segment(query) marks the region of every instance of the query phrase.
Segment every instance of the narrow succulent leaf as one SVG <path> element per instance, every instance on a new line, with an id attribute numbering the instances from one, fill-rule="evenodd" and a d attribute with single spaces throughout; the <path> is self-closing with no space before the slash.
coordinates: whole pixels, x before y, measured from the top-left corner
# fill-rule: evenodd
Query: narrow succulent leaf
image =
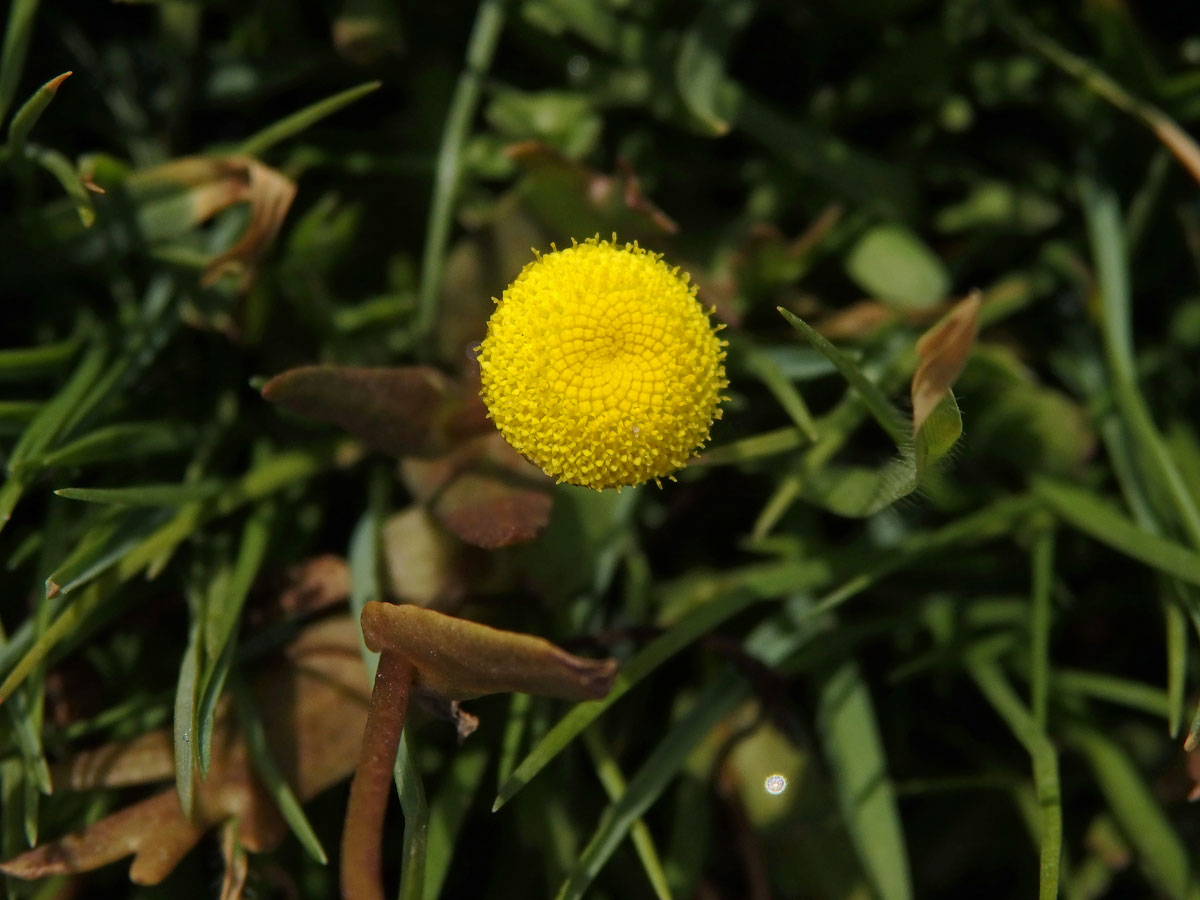
<path id="1" fill-rule="evenodd" d="M 563 651 L 542 638 L 502 630 L 411 605 L 400 605 L 372 602 L 365 605 L 361 620 L 368 649 L 396 653 L 416 666 L 418 685 L 447 700 L 461 700 L 493 693 L 515 691 L 576 700 L 603 698 L 609 691 L 617 671 L 616 660 L 586 660 Z"/>
<path id="2" fill-rule="evenodd" d="M 793 313 L 781 307 L 777 310 L 811 345 L 825 356 L 856 391 L 876 421 L 894 441 L 897 447 L 905 447 L 911 439 L 903 416 L 876 385 L 870 380 L 857 363 L 831 343 L 822 335 Z"/>
<path id="3" fill-rule="evenodd" d="M 1117 551 L 1194 585 L 1200 585 L 1200 554 L 1166 538 L 1144 531 L 1111 505 L 1087 490 L 1062 482 L 1041 478 L 1034 481 L 1034 493 L 1068 524 Z"/>
<path id="4" fill-rule="evenodd" d="M 323 119 L 375 91 L 383 84 L 379 81 L 369 81 L 312 104 L 263 129 L 243 141 L 237 151 L 248 156 L 260 156 L 276 145 L 295 136 Z"/>
<path id="5" fill-rule="evenodd" d="M 904 835 L 871 697 L 858 666 L 848 661 L 838 667 L 821 686 L 817 716 L 825 754 L 831 767 L 844 821 L 860 861 L 878 896 L 884 900 L 906 900 L 914 895 Z"/>
<path id="6" fill-rule="evenodd" d="M 37 90 L 15 114 L 10 124 L 8 132 L 8 148 L 12 157 L 17 158 L 23 153 L 25 141 L 37 121 L 53 99 L 62 83 L 74 73 L 68 71 L 48 81 Z"/>

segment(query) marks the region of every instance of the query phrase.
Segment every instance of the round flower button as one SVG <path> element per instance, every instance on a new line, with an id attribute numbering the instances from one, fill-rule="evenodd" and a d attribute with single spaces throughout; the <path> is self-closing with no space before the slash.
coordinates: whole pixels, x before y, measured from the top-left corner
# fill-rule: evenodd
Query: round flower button
<path id="1" fill-rule="evenodd" d="M 726 386 L 723 343 L 698 300 L 687 275 L 635 243 L 618 244 L 593 239 L 540 256 L 525 267 L 498 302 L 479 350 L 483 399 L 502 436 L 518 451 L 557 480 L 598 489 L 628 486 L 669 476 L 687 462 L 707 440 L 714 419 L 720 418 L 721 389 Z"/>

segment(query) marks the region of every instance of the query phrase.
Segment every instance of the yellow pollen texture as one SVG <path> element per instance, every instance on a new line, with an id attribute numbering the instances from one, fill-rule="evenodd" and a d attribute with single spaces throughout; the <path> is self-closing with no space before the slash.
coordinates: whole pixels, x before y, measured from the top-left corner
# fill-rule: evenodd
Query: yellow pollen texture
<path id="1" fill-rule="evenodd" d="M 619 245 L 595 238 L 539 257 L 527 265 L 497 303 L 478 353 L 482 380 L 482 397 L 501 434 L 518 451 L 557 480 L 598 489 L 628 486 L 668 476 L 686 463 L 707 440 L 713 420 L 720 417 L 721 388 L 725 388 L 723 344 L 698 301 L 688 276 L 634 243 Z"/>

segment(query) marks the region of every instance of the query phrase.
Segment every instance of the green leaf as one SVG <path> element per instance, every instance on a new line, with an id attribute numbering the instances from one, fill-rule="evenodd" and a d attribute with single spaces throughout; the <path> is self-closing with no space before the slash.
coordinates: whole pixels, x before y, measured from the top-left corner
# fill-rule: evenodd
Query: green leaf
<path id="1" fill-rule="evenodd" d="M 1060 862 L 1062 851 L 1062 816 L 1058 761 L 1055 747 L 1017 696 L 996 664 L 979 654 L 968 661 L 968 670 L 981 691 L 1031 757 L 1036 795 L 1039 808 L 1040 853 L 1039 900 L 1056 900 L 1059 894 Z"/>
<path id="2" fill-rule="evenodd" d="M 196 717 L 197 687 L 202 650 L 199 643 L 202 639 L 199 623 L 194 620 L 190 627 L 187 648 L 181 660 L 175 695 L 173 722 L 173 738 L 176 787 L 181 807 L 185 816 L 191 817 L 193 804 L 195 748 L 194 741 Z"/>
<path id="3" fill-rule="evenodd" d="M 912 441 L 907 424 L 902 413 L 892 404 L 878 387 L 869 379 L 856 362 L 837 348 L 822 335 L 797 316 L 780 306 L 778 310 L 789 324 L 803 335 L 815 349 L 822 353 L 857 392 L 871 414 L 899 448 L 906 446 Z"/>
<path id="4" fill-rule="evenodd" d="M 584 740 L 599 778 L 610 801 L 617 803 L 627 790 L 626 782 L 618 764 L 597 728 L 593 726 L 584 732 Z M 631 837 L 652 889 L 659 900 L 671 900 L 671 894 L 661 860 L 650 832 L 644 821 L 639 818 L 631 826 Z"/>
<path id="5" fill-rule="evenodd" d="M 295 836 L 311 857 L 322 865 L 327 864 L 327 856 L 301 805 L 271 754 L 265 732 L 250 692 L 236 675 L 230 681 L 239 722 L 240 732 L 246 744 L 252 766 Z"/>
<path id="6" fill-rule="evenodd" d="M 843 819 L 865 871 L 881 900 L 905 900 L 912 896 L 911 876 L 902 828 L 893 788 L 887 770 L 885 754 L 869 691 L 856 664 L 847 661 L 837 668 L 823 684 L 819 692 L 818 724 L 826 756 L 832 769 Z"/>
<path id="7" fill-rule="evenodd" d="M 26 55 L 33 30 L 34 20 L 39 4 L 39 0 L 13 0 L 10 6 L 3 43 L 0 47 L 0 125 L 3 124 L 15 95 L 23 70 Z"/>
<path id="8" fill-rule="evenodd" d="M 74 164 L 66 157 L 56 150 L 31 146 L 28 151 L 29 157 L 54 177 L 59 183 L 73 204 L 80 221 L 85 228 L 89 228 L 95 221 L 96 215 L 90 191 L 84 185 Z"/>
<path id="9" fill-rule="evenodd" d="M 748 692 L 747 684 L 735 676 L 726 674 L 700 693 L 689 712 L 673 725 L 629 783 L 625 792 L 605 810 L 591 839 L 556 896 L 556 900 L 577 900 L 584 896 L 596 876 L 637 820 L 646 812 L 681 769 L 689 753 L 741 702 Z M 779 633 L 770 627 L 765 627 L 747 641 L 747 651 L 767 665 L 778 664 L 807 639 L 807 633 Z"/>
<path id="10" fill-rule="evenodd" d="M 691 26 L 684 34 L 675 63 L 675 84 L 686 107 L 715 137 L 727 134 L 735 117 L 737 97 L 727 78 L 725 61 L 731 42 L 749 22 L 756 4 L 747 0 L 729 2 L 708 0 Z"/>
<path id="11" fill-rule="evenodd" d="M 410 728 L 403 731 L 394 766 L 394 778 L 404 817 L 404 830 L 401 875 L 400 900 L 422 900 L 424 894 L 426 857 L 428 844 L 429 812 L 420 773 L 414 753 Z"/>
<path id="12" fill-rule="evenodd" d="M 23 153 L 25 141 L 35 124 L 56 94 L 59 87 L 72 72 L 68 71 L 47 82 L 32 95 L 18 111 L 10 124 L 8 136 L 8 148 L 12 158 L 18 158 Z"/>
<path id="13" fill-rule="evenodd" d="M 1180 900 L 1193 900 L 1197 895 L 1197 879 L 1192 867 L 1190 853 L 1126 751 L 1112 739 L 1095 729 L 1081 725 L 1073 725 L 1066 732 L 1068 739 L 1085 757 L 1118 825 L 1135 850 L 1138 863 L 1156 889 L 1166 896 Z"/>
<path id="14" fill-rule="evenodd" d="M 203 654 L 197 688 L 198 708 L 195 733 L 193 739 L 202 775 L 207 777 L 211 758 L 211 750 L 217 704 L 233 661 L 237 645 L 236 636 L 244 603 L 264 558 L 269 540 L 274 511 L 273 504 L 265 503 L 256 508 L 247 520 L 232 569 L 223 567 L 213 575 L 203 605 Z"/>
<path id="15" fill-rule="evenodd" d="M 218 496 L 227 485 L 213 480 L 179 484 L 142 485 L 117 488 L 62 488 L 53 493 L 65 499 L 125 506 L 174 507 Z"/>
<path id="16" fill-rule="evenodd" d="M 755 595 L 742 591 L 735 591 L 714 599 L 691 613 L 640 651 L 620 669 L 612 688 L 604 699 L 579 703 L 549 731 L 499 788 L 492 810 L 497 810 L 507 802 L 568 744 L 633 687 L 663 663 L 697 639 L 759 600 Z"/>
<path id="17" fill-rule="evenodd" d="M 238 148 L 239 153 L 256 157 L 261 156 L 275 145 L 293 137 L 325 118 L 378 89 L 383 82 L 371 81 L 346 90 L 304 108 L 265 128 L 243 141 Z"/>
<path id="18" fill-rule="evenodd" d="M 74 357 L 82 345 L 80 337 L 72 337 L 65 340 L 33 347 L 24 347 L 0 350 L 0 380 L 14 380 L 41 376 L 57 371 Z"/>
<path id="19" fill-rule="evenodd" d="M 1033 493 L 1066 522 L 1091 537 L 1117 551 L 1157 569 L 1195 585 L 1200 585 L 1200 555 L 1172 541 L 1141 529 L 1109 504 L 1101 500 L 1092 492 L 1061 482 L 1040 478 L 1033 482 Z"/>
<path id="20" fill-rule="evenodd" d="M 45 454 L 41 462 L 44 467 L 86 465 L 118 459 L 142 458 L 162 453 L 169 453 L 191 446 L 194 441 L 194 429 L 185 423 L 156 421 L 119 423 L 101 427 L 73 441 Z"/>
<path id="21" fill-rule="evenodd" d="M 910 230 L 899 224 L 881 224 L 870 229 L 853 247 L 846 258 L 846 271 L 862 290 L 902 311 L 924 311 L 946 299 L 950 290 L 950 276 L 941 260 Z"/>
<path id="22" fill-rule="evenodd" d="M 473 743 L 455 753 L 444 781 L 430 805 L 425 870 L 424 897 L 428 900 L 437 900 L 440 894 L 454 857 L 456 839 L 482 780 L 488 757 L 488 748 L 482 744 Z M 525 694 L 512 694 L 514 698 L 519 697 L 530 698 Z"/>

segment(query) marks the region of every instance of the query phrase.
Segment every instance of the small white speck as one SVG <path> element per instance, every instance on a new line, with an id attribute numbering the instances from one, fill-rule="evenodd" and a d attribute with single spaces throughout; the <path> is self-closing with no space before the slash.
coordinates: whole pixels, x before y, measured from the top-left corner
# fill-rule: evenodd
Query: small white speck
<path id="1" fill-rule="evenodd" d="M 634 425 L 633 427 L 632 425 L 632 431 L 634 436 L 639 436 L 640 434 L 640 429 L 638 426 Z"/>
<path id="2" fill-rule="evenodd" d="M 787 778 L 781 774 L 773 774 L 766 778 L 764 786 L 766 791 L 774 796 L 783 793 L 787 786 Z"/>

